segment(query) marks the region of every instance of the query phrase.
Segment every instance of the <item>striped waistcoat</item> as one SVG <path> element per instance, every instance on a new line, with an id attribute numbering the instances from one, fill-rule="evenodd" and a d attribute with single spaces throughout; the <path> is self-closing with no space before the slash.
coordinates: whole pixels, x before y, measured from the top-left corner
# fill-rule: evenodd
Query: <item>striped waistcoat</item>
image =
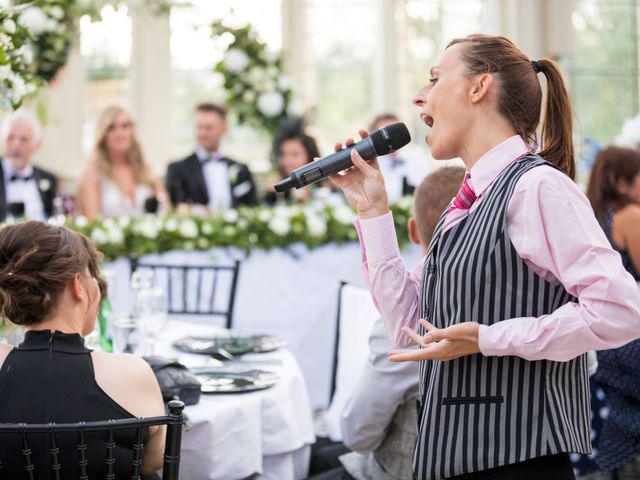
<path id="1" fill-rule="evenodd" d="M 418 421 L 419 434 L 414 457 L 414 471 L 418 480 L 440 480 L 461 474 L 484 470 L 540 456 L 562 452 L 591 452 L 589 420 L 589 388 L 585 354 L 568 362 L 528 361 L 514 356 L 488 357 L 477 354 L 449 361 L 423 361 L 420 366 L 420 389 L 421 409 Z M 574 299 L 561 284 L 550 284 L 528 267 L 513 247 L 506 226 L 507 207 L 518 179 L 531 168 L 549 168 L 550 164 L 537 156 L 526 156 L 511 164 L 497 179 L 480 204 L 470 215 L 446 232 L 442 232 L 444 214 L 436 228 L 424 267 L 421 316 L 441 329 L 467 320 L 489 325 L 507 319 L 519 317 L 537 317 L 551 312 Z"/>

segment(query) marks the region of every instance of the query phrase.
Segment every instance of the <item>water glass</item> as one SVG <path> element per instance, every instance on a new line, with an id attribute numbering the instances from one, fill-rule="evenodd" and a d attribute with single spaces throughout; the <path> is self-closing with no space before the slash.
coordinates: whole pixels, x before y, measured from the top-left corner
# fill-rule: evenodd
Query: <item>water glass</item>
<path id="1" fill-rule="evenodd" d="M 135 319 L 130 316 L 124 315 L 119 317 L 118 317 L 113 321 L 111 330 L 112 336 L 113 353 L 133 353 L 135 350 L 138 343 L 138 325 Z"/>

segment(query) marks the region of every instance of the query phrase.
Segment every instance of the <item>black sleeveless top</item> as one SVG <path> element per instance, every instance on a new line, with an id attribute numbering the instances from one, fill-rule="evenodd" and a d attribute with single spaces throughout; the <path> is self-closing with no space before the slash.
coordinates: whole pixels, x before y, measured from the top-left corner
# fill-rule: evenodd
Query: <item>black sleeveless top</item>
<path id="1" fill-rule="evenodd" d="M 27 332 L 23 344 L 10 352 L 0 370 L 0 423 L 34 423 L 94 421 L 135 417 L 104 392 L 96 382 L 91 355 L 91 350 L 85 347 L 83 338 L 77 334 L 67 334 L 44 330 Z M 3 478 L 18 479 L 25 478 L 24 459 L 21 453 L 21 434 L 0 434 L 0 458 Z M 106 432 L 85 433 L 89 478 L 105 478 L 105 457 L 107 436 Z M 61 433 L 56 435 L 62 467 L 61 478 L 72 479 L 79 477 L 78 457 L 78 433 Z M 115 432 L 116 478 L 130 478 L 136 430 L 120 430 Z M 32 463 L 36 466 L 35 479 L 52 479 L 49 473 L 48 434 L 28 434 L 27 439 L 32 452 Z M 148 437 L 147 429 L 143 432 L 145 444 Z"/>

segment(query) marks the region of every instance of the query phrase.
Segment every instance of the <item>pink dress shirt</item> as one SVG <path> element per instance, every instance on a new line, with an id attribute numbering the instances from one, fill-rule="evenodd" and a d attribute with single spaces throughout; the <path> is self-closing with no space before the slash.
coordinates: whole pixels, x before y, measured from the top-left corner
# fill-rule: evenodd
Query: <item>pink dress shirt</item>
<path id="1" fill-rule="evenodd" d="M 571 179 L 555 168 L 539 167 L 526 172 L 519 180 L 507 208 L 507 228 L 514 248 L 530 268 L 550 282 L 560 282 L 579 302 L 564 305 L 548 315 L 506 319 L 490 326 L 481 325 L 479 331 L 479 347 L 483 355 L 490 356 L 516 355 L 529 360 L 548 359 L 558 361 L 567 361 L 587 351 L 615 348 L 640 337 L 640 290 L 630 274 L 624 269 L 619 254 L 613 250 L 595 217 L 587 199 Z M 396 343 L 406 345 L 410 339 L 400 330 L 404 326 L 416 328 L 420 310 L 422 263 L 409 273 L 400 255 L 392 217 L 390 213 L 378 217 L 358 220 L 356 224 L 362 247 L 362 264 L 369 289 L 385 323 Z M 472 186 L 478 198 L 469 211 L 474 211 L 504 168 L 528 150 L 519 136 L 514 136 L 501 143 L 482 156 L 470 171 Z"/>

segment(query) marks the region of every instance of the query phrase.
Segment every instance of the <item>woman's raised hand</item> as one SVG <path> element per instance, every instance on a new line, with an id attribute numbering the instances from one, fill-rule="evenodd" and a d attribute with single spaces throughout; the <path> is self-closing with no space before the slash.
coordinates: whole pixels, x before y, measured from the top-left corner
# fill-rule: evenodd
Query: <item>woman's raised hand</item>
<path id="1" fill-rule="evenodd" d="M 377 159 L 366 161 L 359 155 L 357 151 L 353 150 L 351 156 L 354 166 L 343 172 L 334 174 L 330 178 L 338 187 L 342 189 L 348 201 L 357 211 L 360 218 L 369 218 L 386 214 L 389 210 L 388 199 L 383 177 Z M 353 138 L 348 138 L 344 146 L 349 147 L 355 143 Z M 364 130 L 359 130 L 360 138 L 366 138 L 369 134 Z M 340 151 L 343 147 L 341 143 L 336 143 L 334 151 Z"/>

